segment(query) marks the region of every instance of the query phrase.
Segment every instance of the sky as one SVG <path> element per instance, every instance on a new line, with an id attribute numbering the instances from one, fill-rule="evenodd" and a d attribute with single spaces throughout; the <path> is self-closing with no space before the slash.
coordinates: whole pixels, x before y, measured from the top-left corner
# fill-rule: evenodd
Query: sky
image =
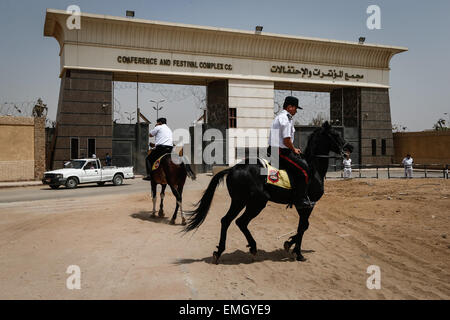
<path id="1" fill-rule="evenodd" d="M 349 41 L 357 41 L 360 36 L 366 37 L 366 43 L 407 47 L 410 51 L 394 56 L 391 61 L 390 95 L 392 123 L 407 127 L 408 131 L 430 130 L 440 117 L 450 122 L 450 36 L 450 0 L 421 1 L 401 0 L 392 1 L 378 0 L 369 1 L 361 0 L 318 0 L 314 1 L 284 0 L 271 1 L 261 0 L 156 0 L 105 1 L 101 0 L 75 1 L 58 0 L 1 0 L 0 5 L 2 16 L 0 23 L 0 106 L 14 103 L 25 108 L 41 97 L 49 108 L 49 117 L 55 119 L 60 85 L 59 72 L 59 46 L 54 38 L 42 36 L 46 8 L 65 9 L 70 5 L 78 5 L 82 12 L 123 16 L 127 10 L 134 10 L 137 18 L 253 31 L 256 25 L 264 26 L 263 32 Z M 139 103 L 145 115 L 153 119 L 157 114 L 149 100 L 166 100 L 159 115 L 169 118 L 173 128 L 189 126 L 201 113 L 198 107 L 198 100 L 191 93 L 192 89 L 182 86 L 147 85 L 139 91 Z M 115 94 L 122 113 L 136 109 L 135 84 L 122 84 L 116 86 Z M 368 5 L 379 5 L 381 12 L 381 30 L 369 30 L 366 25 Z M 308 99 L 317 101 L 317 97 L 310 95 Z"/>

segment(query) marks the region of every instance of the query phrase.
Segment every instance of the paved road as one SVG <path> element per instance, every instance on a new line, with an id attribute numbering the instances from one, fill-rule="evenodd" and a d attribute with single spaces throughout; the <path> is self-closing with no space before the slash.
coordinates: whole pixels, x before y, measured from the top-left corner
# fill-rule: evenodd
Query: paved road
<path id="1" fill-rule="evenodd" d="M 115 186 L 110 183 L 108 183 L 103 186 L 99 186 L 96 184 L 79 185 L 76 189 L 68 189 L 64 187 L 54 190 L 45 185 L 10 188 L 0 188 L 0 203 L 13 202 L 30 201 L 51 199 L 72 198 L 89 197 L 110 194 L 126 194 L 146 192 L 150 192 L 150 183 L 139 178 L 124 180 L 124 184 L 120 186 Z M 203 189 L 210 180 L 211 176 L 207 174 L 199 174 L 196 181 L 192 181 L 188 178 L 185 185 L 185 190 L 190 189 Z M 169 188 L 165 192 L 171 192 Z M 158 186 L 158 192 L 160 187 Z"/>
<path id="2" fill-rule="evenodd" d="M 95 184 L 80 185 L 77 189 L 67 189 L 61 186 L 58 190 L 53 190 L 48 187 L 43 185 L 12 188 L 0 188 L 0 203 L 10 202 L 29 201 L 51 199 L 88 197 L 109 194 L 126 194 L 146 192 L 150 192 L 150 186 L 149 182 L 144 181 L 140 178 L 125 180 L 123 185 L 116 187 L 109 183 L 103 186 L 98 186 Z M 211 174 L 199 174 L 196 181 L 186 180 L 186 184 L 184 190 L 201 190 L 205 189 L 211 178 Z M 376 169 L 365 170 L 361 178 L 376 178 Z M 332 179 L 341 179 L 341 171 L 335 172 L 332 171 L 327 173 L 327 178 Z M 390 173 L 392 178 L 403 178 L 403 172 L 401 169 Z M 438 178 L 442 178 L 442 172 L 436 171 L 428 173 L 428 177 Z M 387 171 L 379 169 L 379 179 L 387 179 Z M 423 172 L 414 172 L 414 178 L 424 178 Z M 359 178 L 359 172 L 355 169 L 352 173 L 353 178 Z M 169 188 L 167 191 L 170 192 Z"/>
<path id="3" fill-rule="evenodd" d="M 23 201 L 30 201 L 52 199 L 87 197 L 108 194 L 122 194 L 144 192 L 150 189 L 149 183 L 140 179 L 135 179 L 133 180 L 124 180 L 124 184 L 121 186 L 115 186 L 111 184 L 106 184 L 103 186 L 99 186 L 96 184 L 91 184 L 81 185 L 74 189 L 69 189 L 62 187 L 56 190 L 51 189 L 47 186 L 43 185 L 0 189 L 0 203 Z"/>

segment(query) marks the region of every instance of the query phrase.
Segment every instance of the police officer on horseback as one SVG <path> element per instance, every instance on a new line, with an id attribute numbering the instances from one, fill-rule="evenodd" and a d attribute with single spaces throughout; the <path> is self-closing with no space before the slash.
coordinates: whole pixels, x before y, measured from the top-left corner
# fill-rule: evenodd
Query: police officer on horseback
<path id="1" fill-rule="evenodd" d="M 149 137 L 155 137 L 155 147 L 150 154 L 146 157 L 146 166 L 147 176 L 142 179 L 144 180 L 151 181 L 151 173 L 152 167 L 154 163 L 158 158 L 167 153 L 171 153 L 173 148 L 173 142 L 172 133 L 171 129 L 167 126 L 167 122 L 166 118 L 158 118 L 154 129 L 149 132 Z"/>
<path id="2" fill-rule="evenodd" d="M 278 147 L 280 169 L 285 169 L 287 172 L 294 190 L 293 198 L 291 204 L 296 204 L 302 207 L 312 207 L 313 205 L 310 201 L 307 195 L 309 179 L 309 167 L 307 162 L 301 157 L 302 151 L 293 145 L 295 130 L 293 122 L 293 116 L 297 113 L 297 109 L 304 109 L 299 106 L 299 101 L 297 97 L 289 96 L 285 98 L 282 112 L 274 118 L 272 125 L 269 140 L 268 156 L 270 156 Z"/>

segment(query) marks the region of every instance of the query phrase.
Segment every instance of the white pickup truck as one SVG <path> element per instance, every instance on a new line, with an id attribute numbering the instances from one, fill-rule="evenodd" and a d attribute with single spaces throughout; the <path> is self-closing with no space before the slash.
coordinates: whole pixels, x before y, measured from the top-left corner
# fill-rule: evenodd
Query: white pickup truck
<path id="1" fill-rule="evenodd" d="M 43 184 L 49 185 L 52 189 L 56 189 L 63 185 L 71 189 L 76 188 L 78 184 L 91 183 L 96 183 L 99 185 L 103 185 L 107 182 L 112 182 L 115 186 L 123 184 L 123 179 L 134 179 L 133 167 L 116 167 L 114 166 L 102 167 L 99 159 L 77 159 L 69 161 L 65 164 L 63 169 L 56 170 L 45 172 L 42 180 Z"/>

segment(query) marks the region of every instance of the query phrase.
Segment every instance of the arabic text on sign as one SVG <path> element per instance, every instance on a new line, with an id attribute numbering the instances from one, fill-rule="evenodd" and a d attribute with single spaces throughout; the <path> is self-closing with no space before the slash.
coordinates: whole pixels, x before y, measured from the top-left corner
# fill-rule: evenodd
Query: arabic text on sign
<path id="1" fill-rule="evenodd" d="M 307 68 L 303 68 L 297 69 L 292 66 L 272 66 L 270 72 L 275 73 L 290 74 L 301 75 L 302 78 L 306 77 L 310 78 L 313 76 L 323 78 L 327 77 L 335 79 L 339 78 L 343 78 L 346 80 L 355 79 L 358 81 L 364 78 L 364 75 L 344 73 L 342 70 L 338 71 L 335 69 L 330 69 L 325 72 L 321 71 L 321 69 L 315 68 L 314 70 L 310 70 Z"/>

